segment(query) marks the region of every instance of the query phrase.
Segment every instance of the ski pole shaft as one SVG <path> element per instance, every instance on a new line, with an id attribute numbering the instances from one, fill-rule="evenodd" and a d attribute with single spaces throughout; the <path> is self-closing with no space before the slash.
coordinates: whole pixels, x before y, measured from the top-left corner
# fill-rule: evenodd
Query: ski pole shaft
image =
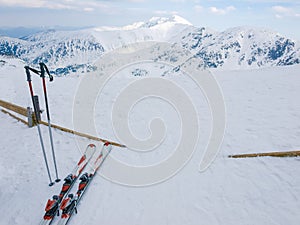
<path id="1" fill-rule="evenodd" d="M 58 172 L 57 168 L 56 159 L 54 148 L 53 138 L 52 133 L 50 120 L 48 120 L 48 124 L 49 132 L 50 140 L 52 152 L 52 156 L 54 164 L 56 176 L 56 180 L 54 181 L 58 182 L 61 180 L 58 177 Z"/>
<path id="2" fill-rule="evenodd" d="M 48 122 L 49 136 L 51 145 L 52 155 L 54 166 L 55 168 L 56 180 L 54 181 L 59 182 L 60 180 L 58 177 L 58 172 L 54 147 L 52 132 L 51 126 L 50 113 L 48 102 L 47 91 L 45 77 L 45 67 L 47 72 L 50 76 L 50 74 L 45 64 L 44 63 L 40 63 L 40 67 L 41 71 L 40 70 L 43 86 L 44 94 L 46 109 L 46 111 Z"/>
<path id="3" fill-rule="evenodd" d="M 44 159 L 46 166 L 47 171 L 50 183 L 49 182 L 49 186 L 52 186 L 54 183 L 51 178 L 51 177 L 48 164 L 47 157 L 45 151 L 42 137 L 39 123 L 37 123 L 38 132 L 39 132 L 40 141 L 43 151 L 42 150 L 44 158 Z"/>
<path id="4" fill-rule="evenodd" d="M 44 159 L 48 175 L 50 183 L 49 186 L 52 186 L 54 183 L 52 181 L 49 168 L 48 162 L 46 154 L 43 140 L 40 127 L 39 125 L 37 108 L 34 102 L 34 94 L 32 85 L 31 81 L 31 77 L 30 73 L 29 68 L 28 66 L 25 66 L 26 76 L 27 74 L 27 79 L 31 96 L 33 106 L 35 114 L 37 126 L 41 146 Z"/>
<path id="5" fill-rule="evenodd" d="M 44 94 L 46 109 L 47 119 L 50 120 L 50 113 L 49 111 L 48 100 L 46 86 L 46 82 L 44 77 L 42 77 L 42 81 L 43 85 Z"/>

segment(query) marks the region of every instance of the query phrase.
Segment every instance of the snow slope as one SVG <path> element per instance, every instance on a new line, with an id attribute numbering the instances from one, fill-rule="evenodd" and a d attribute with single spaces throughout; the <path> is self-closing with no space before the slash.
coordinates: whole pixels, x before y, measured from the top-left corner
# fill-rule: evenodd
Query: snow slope
<path id="1" fill-rule="evenodd" d="M 296 97 L 300 95 L 299 82 L 299 65 L 284 67 L 277 67 L 253 70 L 241 70 L 212 71 L 223 92 L 227 111 L 227 128 L 221 150 L 213 164 L 203 173 L 198 172 L 199 163 L 208 140 L 211 118 L 208 106 L 202 93 L 189 78 L 183 75 L 170 74 L 164 79 L 172 80 L 183 88 L 191 96 L 197 109 L 200 127 L 199 146 L 188 164 L 177 174 L 166 182 L 139 188 L 116 184 L 100 176 L 96 177 L 78 207 L 78 214 L 73 217 L 69 224 L 79 225 L 86 224 L 126 225 L 138 224 L 207 225 L 230 224 L 235 225 L 246 224 L 295 225 L 299 223 L 300 195 L 299 158 L 273 158 L 229 159 L 228 154 L 257 152 L 280 151 L 299 149 L 300 122 L 300 105 Z M 29 128 L 0 112 L 1 127 L 0 132 L 1 147 L 0 168 L 0 198 L 2 203 L 0 207 L 0 225 L 37 224 L 42 216 L 46 200 L 60 189 L 61 183 L 49 188 L 38 139 L 36 128 Z M 139 104 L 132 110 L 129 120 L 133 133 L 142 138 L 150 134 L 146 127 L 150 118 L 157 116 L 163 118 L 169 131 L 162 146 L 149 153 L 143 154 L 124 149 L 114 148 L 111 156 L 130 164 L 141 165 L 148 165 L 161 160 L 171 153 L 177 142 L 180 124 L 174 108 L 156 99 L 149 98 Z M 54 82 L 48 85 L 50 107 L 52 114 L 52 122 L 72 128 L 72 109 L 73 99 L 80 81 L 80 76 L 73 75 L 68 77 L 56 77 Z M 125 84 L 144 78 L 133 74 L 134 66 L 121 71 L 110 81 L 100 95 L 96 107 L 96 121 L 100 135 L 116 141 L 110 122 L 110 112 L 115 96 L 121 92 Z M 23 105 L 31 105 L 22 62 L 15 59 L 4 58 L 5 63 L 0 68 L 0 99 Z M 56 130 L 53 132 L 58 161 L 59 174 L 61 178 L 67 175 L 81 155 L 73 136 Z M 41 98 L 40 80 L 34 76 L 34 88 Z M 160 76 L 151 72 L 151 66 L 144 66 L 150 73 L 143 73 L 149 76 Z M 48 151 L 47 128 L 42 128 Z M 110 167 L 108 160 L 103 169 Z M 155 68 L 156 72 L 165 68 Z"/>

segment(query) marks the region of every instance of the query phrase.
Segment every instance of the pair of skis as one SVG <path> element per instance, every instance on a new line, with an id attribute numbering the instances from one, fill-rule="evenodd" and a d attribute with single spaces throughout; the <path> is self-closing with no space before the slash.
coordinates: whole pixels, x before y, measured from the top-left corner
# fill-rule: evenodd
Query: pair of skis
<path id="1" fill-rule="evenodd" d="M 76 206 L 79 202 L 96 173 L 110 152 L 112 148 L 110 143 L 106 142 L 100 152 L 96 154 L 96 149 L 95 145 L 91 144 L 87 147 L 84 153 L 79 161 L 73 170 L 72 173 L 65 178 L 65 182 L 58 197 L 58 201 L 55 210 L 50 210 L 45 213 L 44 217 L 40 223 L 40 225 L 50 225 L 55 217 L 58 213 L 61 208 L 62 214 L 60 219 L 58 223 L 60 225 L 66 225 L 70 219 L 76 209 Z M 67 199 L 66 197 L 76 182 L 76 181 L 88 163 L 89 163 L 90 167 L 88 171 L 83 174 L 80 178 L 80 182 L 78 188 L 75 199 L 73 199 L 74 203 L 71 207 L 65 208 L 66 204 L 65 203 Z M 83 179 L 84 176 L 88 179 Z"/>
<path id="2" fill-rule="evenodd" d="M 62 213 L 61 217 L 58 223 L 58 225 L 66 225 L 69 221 L 74 212 L 77 212 L 77 208 L 76 208 L 82 198 L 83 195 L 86 191 L 92 180 L 95 176 L 98 170 L 101 166 L 111 151 L 112 147 L 108 142 L 106 143 L 105 143 L 99 155 L 92 162 L 90 170 L 82 175 L 80 179 L 81 181 L 78 186 L 78 189 L 76 193 L 75 201 L 76 201 L 71 208 Z M 85 179 L 81 179 L 84 175 Z"/>
<path id="3" fill-rule="evenodd" d="M 48 162 L 45 149 L 40 127 L 39 122 L 40 117 L 38 104 L 36 98 L 38 97 L 34 95 L 32 84 L 32 81 L 30 71 L 34 72 L 34 73 L 39 75 L 42 79 L 46 109 L 47 116 L 48 122 L 49 134 L 52 152 L 52 156 L 55 169 L 56 178 L 55 182 L 59 182 L 57 167 L 55 154 L 53 140 L 51 128 L 50 116 L 46 86 L 45 75 L 45 71 L 49 75 L 50 81 L 50 82 L 53 81 L 53 77 L 50 73 L 47 67 L 44 63 L 40 63 L 40 71 L 39 71 L 28 66 L 25 66 L 26 76 L 27 74 L 27 79 L 31 96 L 32 102 L 34 109 L 37 126 L 41 146 L 45 163 L 50 183 L 49 182 L 49 186 L 52 186 L 54 183 L 51 178 Z"/>
<path id="4" fill-rule="evenodd" d="M 74 168 L 71 172 L 64 180 L 65 181 L 59 194 L 57 207 L 53 210 L 47 210 L 43 218 L 40 223 L 40 225 L 49 225 L 51 224 L 53 219 L 59 210 L 60 205 L 65 196 L 67 196 L 69 192 L 72 188 L 76 181 L 78 177 L 84 169 L 91 159 L 95 153 L 97 147 L 93 144 L 89 144 L 82 155 L 80 159 Z M 47 207 L 47 205 L 45 209 L 46 211 Z"/>

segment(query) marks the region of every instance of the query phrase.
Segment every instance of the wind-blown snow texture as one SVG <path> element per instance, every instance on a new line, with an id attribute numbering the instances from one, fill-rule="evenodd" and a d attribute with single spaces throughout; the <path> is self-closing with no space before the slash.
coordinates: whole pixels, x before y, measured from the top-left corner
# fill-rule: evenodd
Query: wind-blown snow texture
<path id="1" fill-rule="evenodd" d="M 281 151 L 299 148 L 300 120 L 300 105 L 295 97 L 300 95 L 299 85 L 300 80 L 299 73 L 300 66 L 296 66 L 277 67 L 255 70 L 231 71 L 216 71 L 215 76 L 223 90 L 227 111 L 227 128 L 222 147 L 217 158 L 208 170 L 202 173 L 198 172 L 199 163 L 208 139 L 210 126 L 210 114 L 205 98 L 187 77 L 170 75 L 166 78 L 182 84 L 183 88 L 188 88 L 198 110 L 201 125 L 199 147 L 189 163 L 174 177 L 163 183 L 143 188 L 135 188 L 118 185 L 97 176 L 78 207 L 79 213 L 72 219 L 71 224 L 129 224 L 184 224 L 188 225 L 249 224 L 296 225 L 299 221 L 300 195 L 299 158 L 273 158 L 231 159 L 226 157 L 230 154 L 269 151 Z M 51 188 L 47 187 L 47 179 L 36 129 L 30 129 L 6 115 L 0 112 L 1 127 L 0 131 L 1 145 L 0 170 L 0 198 L 2 203 L 0 209 L 0 224 L 10 225 L 37 224 L 43 215 L 43 210 L 47 199 L 59 191 L 61 183 Z M 155 100 L 150 110 L 147 104 L 137 106 L 130 116 L 133 133 L 147 136 L 147 122 L 157 108 L 158 115 L 164 115 L 166 124 L 169 129 L 167 143 L 164 147 L 150 153 L 149 157 L 123 149 L 114 148 L 112 156 L 126 162 L 145 165 L 153 163 L 171 153 L 178 140 L 178 130 L 171 130 L 178 125 L 177 115 L 172 107 L 161 105 Z M 48 85 L 52 122 L 71 127 L 71 122 L 73 97 L 80 78 L 76 76 L 55 78 L 54 83 Z M 22 105 L 31 105 L 23 68 L 23 63 L 15 59 L 4 58 L 5 63 L 0 68 L 0 95 L 2 99 Z M 56 130 L 54 136 L 60 174 L 62 178 L 68 174 L 80 156 L 74 137 Z M 102 136 L 114 140 L 115 138 L 108 120 L 114 93 L 121 90 L 122 82 L 111 81 L 103 92 L 96 109 L 96 121 Z M 131 73 L 118 75 L 129 82 L 142 78 Z M 36 91 L 42 97 L 38 77 L 33 77 Z M 43 135 L 47 138 L 47 128 L 42 126 Z M 112 94 L 107 91 L 114 87 Z M 108 160 L 104 168 L 110 165 Z M 46 147 L 50 149 L 48 141 Z"/>
<path id="2" fill-rule="evenodd" d="M 104 27 L 88 29 L 76 31 L 59 31 L 51 30 L 19 39 L 6 37 L 0 37 L 0 55 L 6 55 L 18 57 L 29 64 L 35 64 L 41 60 L 51 66 L 56 74 L 63 75 L 74 72 L 88 72 L 94 70 L 92 63 L 100 57 L 103 53 L 128 44 L 143 41 L 165 41 L 173 43 L 178 43 L 190 51 L 203 62 L 200 66 L 212 68 L 233 68 L 238 69 L 247 67 L 251 68 L 275 66 L 283 66 L 296 64 L 300 63 L 300 48 L 299 43 L 267 29 L 258 28 L 242 27 L 233 28 L 222 32 L 214 31 L 204 27 L 199 28 L 194 26 L 184 19 L 178 16 L 174 16 L 169 18 L 163 18 L 155 17 L 146 22 L 141 22 L 131 25 L 123 27 Z"/>
<path id="3" fill-rule="evenodd" d="M 69 224 L 77 225 L 88 224 L 92 225 L 101 224 L 112 225 L 119 224 L 130 225 L 135 224 L 210 225 L 237 225 L 246 224 L 295 225 L 299 223 L 300 196 L 299 158 L 270 158 L 233 159 L 226 157 L 230 154 L 273 151 L 297 150 L 300 146 L 300 105 L 297 98 L 300 94 L 299 65 L 253 69 L 245 69 L 246 65 L 232 64 L 234 70 L 224 69 L 230 65 L 223 64 L 224 70 L 212 70 L 223 92 L 226 106 L 227 125 L 224 140 L 219 153 L 213 164 L 203 173 L 198 173 L 198 167 L 210 134 L 211 118 L 209 107 L 203 94 L 190 78 L 181 73 L 165 74 L 164 79 L 169 79 L 184 89 L 194 102 L 199 118 L 199 130 L 200 134 L 198 147 L 190 161 L 177 175 L 162 183 L 145 187 L 137 188 L 118 185 L 97 175 L 78 207 L 78 214 L 73 217 Z M 43 211 L 48 198 L 60 191 L 61 183 L 49 189 L 36 128 L 29 128 L 0 111 L 0 138 L 1 142 L 0 173 L 0 225 L 38 224 L 43 215 Z M 173 107 L 158 100 L 149 98 L 133 107 L 129 119 L 129 123 L 134 134 L 143 139 L 149 134 L 147 126 L 150 119 L 159 116 L 165 121 L 168 132 L 162 147 L 143 155 L 126 149 L 114 148 L 111 156 L 132 165 L 150 165 L 162 160 L 171 154 L 180 136 L 180 122 L 177 113 Z M 108 83 L 99 95 L 95 109 L 95 121 L 100 136 L 116 141 L 110 119 L 114 98 L 123 90 L 124 85 L 151 75 L 152 68 L 132 65 L 116 74 Z M 78 73 L 64 77 L 55 77 L 55 81 L 47 86 L 52 122 L 67 127 L 72 127 L 72 107 L 76 91 L 81 78 Z M 25 62 L 13 57 L 0 57 L 0 98 L 24 106 L 32 106 L 23 67 Z M 72 169 L 80 156 L 74 136 L 53 129 L 54 140 L 60 177 L 64 178 Z M 104 32 L 107 42 L 101 41 L 104 51 L 118 47 L 124 43 L 117 37 L 125 35 L 128 41 L 142 40 L 145 36 L 139 32 L 134 33 L 132 28 L 128 27 L 122 31 L 109 28 L 99 30 L 89 30 L 92 34 L 89 40 L 99 40 Z M 153 29 L 159 26 L 174 26 L 159 19 L 153 19 L 146 29 L 144 24 L 135 24 L 134 26 L 148 31 L 168 38 L 170 29 L 164 29 L 166 33 Z M 195 46 L 195 53 L 201 50 L 193 33 L 174 37 L 187 43 L 185 47 L 190 49 Z M 41 79 L 33 75 L 33 84 L 37 94 L 42 98 Z M 51 158 L 47 127 L 42 127 L 49 159 Z M 186 29 L 199 30 L 181 22 L 175 28 L 183 34 Z M 25 40 L 13 39 L 25 45 L 30 40 L 43 38 L 43 34 L 39 36 L 29 37 Z M 158 67 L 155 74 L 160 76 L 166 68 Z M 204 29 L 201 37 L 214 32 Z M 48 61 L 50 70 L 55 65 L 55 61 Z M 102 168 L 109 169 L 109 158 Z M 226 36 L 216 33 L 223 40 L 227 40 Z M 264 48 L 261 41 L 257 41 L 259 48 Z M 247 50 L 244 44 L 240 51 L 251 52 Z M 81 33 L 77 36 L 70 34 L 75 40 Z M 50 44 L 42 48 L 47 50 Z M 244 36 L 245 43 L 249 36 Z M 36 49 L 37 57 L 40 50 Z M 104 52 L 99 50 L 99 56 Z M 52 172 L 54 166 L 50 164 Z M 221 52 L 226 53 L 225 48 Z"/>

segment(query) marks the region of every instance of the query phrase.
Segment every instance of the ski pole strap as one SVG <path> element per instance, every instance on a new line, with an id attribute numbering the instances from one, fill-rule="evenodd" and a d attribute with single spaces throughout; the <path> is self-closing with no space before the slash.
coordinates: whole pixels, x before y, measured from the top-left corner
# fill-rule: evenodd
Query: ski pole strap
<path id="1" fill-rule="evenodd" d="M 51 83 L 53 81 L 53 77 L 50 73 L 47 67 L 44 63 L 39 63 L 40 64 L 41 74 L 40 75 L 43 79 L 45 76 L 45 71 L 46 71 L 49 77 Z"/>
<path id="2" fill-rule="evenodd" d="M 23 67 L 25 68 L 26 73 L 27 77 L 27 81 L 30 82 L 31 80 L 30 67 L 28 66 Z"/>
<path id="3" fill-rule="evenodd" d="M 40 75 L 40 71 L 37 70 L 28 66 L 25 66 L 25 69 L 28 70 L 32 71 L 33 72 L 38 75 Z"/>
<path id="4" fill-rule="evenodd" d="M 47 67 L 44 63 L 40 63 L 40 67 L 41 71 L 39 71 L 35 69 L 28 66 L 26 66 L 24 67 L 26 71 L 27 77 L 27 81 L 31 81 L 30 71 L 31 71 L 36 74 L 43 78 L 45 78 L 45 71 L 48 75 L 51 83 L 53 81 L 53 77 L 50 73 Z"/>

